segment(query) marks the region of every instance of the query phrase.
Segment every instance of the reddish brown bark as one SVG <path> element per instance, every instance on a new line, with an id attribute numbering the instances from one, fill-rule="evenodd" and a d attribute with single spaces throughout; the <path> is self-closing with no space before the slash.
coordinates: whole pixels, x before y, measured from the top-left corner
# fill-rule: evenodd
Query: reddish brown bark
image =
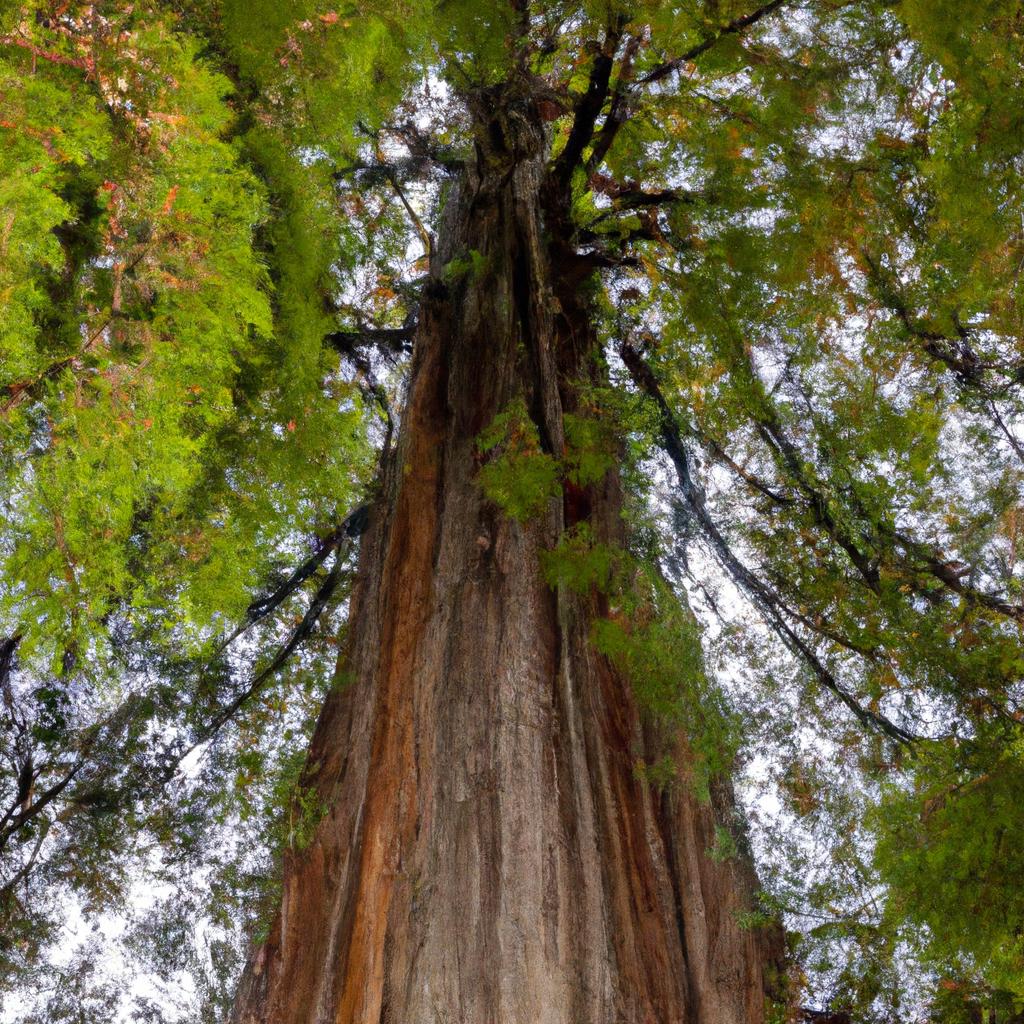
<path id="1" fill-rule="evenodd" d="M 587 642 L 591 623 L 603 611 L 599 595 L 584 598 L 548 587 L 541 574 L 539 553 L 553 546 L 570 517 L 587 516 L 599 538 L 622 542 L 621 493 L 614 475 L 523 526 L 509 519 L 484 498 L 473 440 L 512 399 L 524 396 L 546 447 L 562 451 L 562 417 L 596 342 L 578 291 L 580 269 L 557 243 L 557 214 L 545 192 L 543 123 L 528 100 L 494 94 L 480 99 L 478 161 L 444 215 L 435 278 L 423 298 L 405 417 L 362 547 L 345 668 L 348 684 L 328 697 L 312 743 L 309 774 L 329 809 L 309 848 L 287 858 L 280 913 L 242 981 L 233 1018 L 239 1024 L 435 1024 L 648 1024 L 761 1022 L 779 949 L 776 930 L 743 930 L 735 916 L 750 905 L 755 879 L 747 862 L 709 860 L 716 822 L 733 813 L 727 794 L 704 806 L 685 788 L 662 795 L 634 776 L 635 761 L 666 749 L 644 725 L 627 681 Z M 474 250 L 484 258 L 484 273 L 445 284 L 440 273 L 445 262 Z M 685 764 L 685 744 L 677 737 L 674 753 Z"/>

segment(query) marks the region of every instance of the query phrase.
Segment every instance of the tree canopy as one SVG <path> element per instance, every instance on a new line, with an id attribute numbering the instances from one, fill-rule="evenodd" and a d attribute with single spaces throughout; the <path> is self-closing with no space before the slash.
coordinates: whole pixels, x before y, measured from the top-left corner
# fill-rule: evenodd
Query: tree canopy
<path id="1" fill-rule="evenodd" d="M 508 515 L 524 518 L 569 480 L 615 468 L 630 482 L 631 551 L 603 553 L 578 531 L 558 546 L 547 570 L 592 587 L 627 557 L 659 586 L 689 594 L 714 686 L 681 668 L 675 645 L 698 629 L 683 615 L 626 649 L 611 620 L 593 641 L 651 686 L 653 712 L 686 705 L 697 751 L 702 730 L 720 731 L 708 771 L 729 767 L 745 782 L 768 915 L 784 914 L 792 945 L 794 999 L 860 1020 L 961 1019 L 1016 1013 L 1024 996 L 1024 647 L 1024 431 L 1024 8 L 1018 0 L 631 0 L 488 4 L 463 0 L 15 2 L 0 5 L 0 986 L 24 1020 L 116 1019 L 119 1011 L 214 1021 L 227 1003 L 245 936 L 261 926 L 282 849 L 300 843 L 317 813 L 297 784 L 310 725 L 335 674 L 362 508 L 401 413 L 403 367 L 445 197 L 474 151 L 466 113 L 500 83 L 517 82 L 539 102 L 613 382 L 576 422 L 565 461 L 538 458 L 525 411 L 511 407 L 480 436 L 480 450 L 504 453 L 484 467 L 480 483 Z M 118 942 L 128 965 L 187 998 L 164 1012 L 96 967 L 96 942 L 70 950 L 61 928 L 72 903 L 87 921 L 133 918 Z M 472 251 L 442 270 L 451 279 L 480 272 Z M 656 786 L 678 784 L 672 766 L 639 766 Z"/>

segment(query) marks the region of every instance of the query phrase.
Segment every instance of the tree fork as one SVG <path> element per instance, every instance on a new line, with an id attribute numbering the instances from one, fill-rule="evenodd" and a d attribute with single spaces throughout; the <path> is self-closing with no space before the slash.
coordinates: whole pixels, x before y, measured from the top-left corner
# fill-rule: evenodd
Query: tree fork
<path id="1" fill-rule="evenodd" d="M 557 543 L 568 512 L 555 500 L 536 520 L 519 525 L 486 501 L 477 481 L 476 437 L 513 399 L 524 398 L 546 447 L 562 454 L 564 412 L 575 407 L 574 383 L 589 366 L 598 341 L 572 273 L 564 210 L 546 174 L 548 152 L 542 122 L 528 88 L 513 83 L 475 96 L 477 156 L 443 215 L 432 275 L 419 310 L 407 408 L 362 543 L 341 681 L 325 702 L 311 746 L 306 776 L 327 809 L 309 846 L 287 853 L 280 909 L 240 985 L 233 1018 L 236 1024 L 481 1022 L 485 1024 L 760 1024 L 781 957 L 778 928 L 743 929 L 737 916 L 751 907 L 757 879 L 742 857 L 715 863 L 705 853 L 735 809 L 725 786 L 704 805 L 684 786 L 661 794 L 635 775 L 634 763 L 672 753 L 684 767 L 688 756 L 683 739 L 645 725 L 627 680 L 588 644 L 591 623 L 609 610 L 603 597 L 550 589 L 540 570 L 540 553 Z M 613 473 L 572 506 L 606 544 L 624 542 L 620 483 Z M 471 251 L 482 270 L 454 279 L 443 268 Z"/>

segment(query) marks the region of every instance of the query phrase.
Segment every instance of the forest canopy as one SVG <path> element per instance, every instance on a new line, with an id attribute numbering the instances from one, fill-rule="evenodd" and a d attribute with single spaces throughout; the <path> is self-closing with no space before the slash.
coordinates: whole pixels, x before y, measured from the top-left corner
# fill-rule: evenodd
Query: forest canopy
<path id="1" fill-rule="evenodd" d="M 322 811 L 300 784 L 308 736 L 326 693 L 347 683 L 337 665 L 365 512 L 401 419 L 420 294 L 431 276 L 451 285 L 489 272 L 477 251 L 434 267 L 436 232 L 461 171 L 482 156 L 469 113 L 511 82 L 542 112 L 552 181 L 565 191 L 580 289 L 592 305 L 609 379 L 566 424 L 565 452 L 545 452 L 528 407 L 512 405 L 479 433 L 480 485 L 502 513 L 524 523 L 563 493 L 614 472 L 626 483 L 629 548 L 611 551 L 576 527 L 544 559 L 551 585 L 608 590 L 643 579 L 645 629 L 628 631 L 612 616 L 592 635 L 595 649 L 628 665 L 644 707 L 688 730 L 699 770 L 683 780 L 672 764 L 637 764 L 652 786 L 702 785 L 731 772 L 743 796 L 763 889 L 757 919 L 786 922 L 793 1006 L 859 1021 L 1010 1019 L 1024 1004 L 1024 148 L 1024 6 L 1017 0 L 590 0 L 480 4 L 479 0 L 0 2 L 0 1017 L 21 1021 L 222 1020 L 250 939 L 266 926 L 284 851 L 303 846 Z M 732 857 L 737 840 L 725 832 L 711 856 Z"/>

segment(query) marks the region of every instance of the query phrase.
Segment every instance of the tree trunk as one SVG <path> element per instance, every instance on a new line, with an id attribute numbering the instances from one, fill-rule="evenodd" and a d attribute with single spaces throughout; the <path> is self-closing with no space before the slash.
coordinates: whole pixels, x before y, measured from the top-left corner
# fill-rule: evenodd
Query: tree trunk
<path id="1" fill-rule="evenodd" d="M 613 1024 L 752 1024 L 764 1020 L 770 974 L 779 961 L 777 929 L 741 929 L 736 913 L 749 908 L 756 879 L 745 860 L 709 860 L 716 824 L 732 814 L 731 796 L 702 805 L 685 786 L 662 794 L 635 776 L 634 765 L 655 743 L 623 676 L 587 642 L 590 625 L 607 610 L 600 594 L 582 597 L 545 583 L 538 558 L 571 523 L 585 518 L 604 542 L 623 542 L 620 485 L 612 472 L 602 484 L 573 492 L 526 525 L 508 518 L 481 493 L 475 438 L 513 399 L 524 397 L 545 448 L 562 453 L 564 412 L 573 409 L 575 381 L 592 370 L 597 341 L 579 288 L 589 267 L 564 245 L 565 201 L 545 180 L 545 134 L 528 94 L 507 85 L 476 97 L 477 159 L 443 214 L 433 276 L 421 306 L 405 415 L 362 546 L 345 665 L 346 684 L 328 697 L 312 742 L 308 774 L 328 809 L 310 846 L 286 859 L 281 908 L 242 980 L 233 1019 L 239 1024 Z M 444 277 L 443 266 L 473 251 L 478 271 Z M 685 743 L 678 737 L 674 753 L 685 763 Z"/>

